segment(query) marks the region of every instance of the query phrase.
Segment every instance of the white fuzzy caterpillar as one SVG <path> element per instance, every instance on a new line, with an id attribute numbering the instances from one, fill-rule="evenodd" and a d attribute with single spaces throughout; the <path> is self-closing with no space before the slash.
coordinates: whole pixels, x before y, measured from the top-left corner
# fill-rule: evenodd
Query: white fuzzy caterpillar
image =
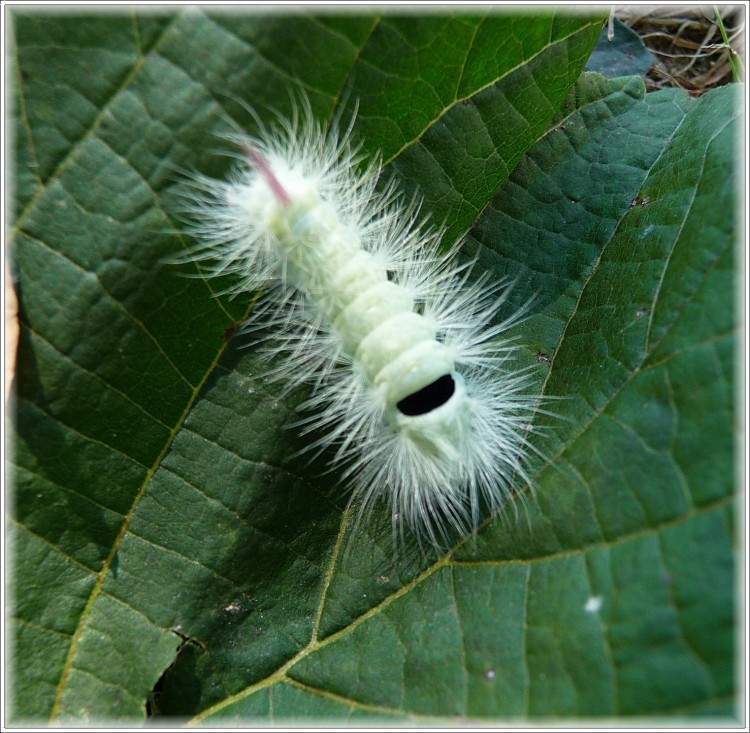
<path id="1" fill-rule="evenodd" d="M 321 435 L 310 447 L 337 446 L 333 461 L 343 466 L 343 477 L 354 483 L 354 497 L 365 511 L 378 496 L 390 498 L 395 523 L 401 528 L 401 520 L 434 545 L 446 545 L 454 531 L 464 534 L 474 530 L 484 509 L 495 511 L 510 495 L 513 486 L 528 483 L 524 465 L 526 434 L 537 401 L 525 393 L 529 373 L 509 368 L 516 345 L 496 338 L 519 320 L 521 313 L 497 324 L 493 322 L 509 291 L 507 281 L 488 285 L 486 277 L 470 283 L 470 267 L 456 262 L 457 245 L 444 255 L 439 250 L 441 232 L 418 222 L 419 203 L 404 204 L 392 184 L 377 192 L 378 161 L 360 173 L 358 148 L 350 143 L 350 132 L 325 134 L 304 103 L 303 113 L 254 138 L 232 134 L 240 161 L 225 182 L 195 174 L 183 199 L 187 229 L 199 245 L 181 260 L 208 261 L 210 274 L 239 276 L 234 292 L 263 290 L 248 328 L 264 328 L 270 352 L 278 365 L 269 373 L 292 384 L 313 383 L 313 395 L 301 406 L 310 411 L 305 432 L 314 430 Z"/>

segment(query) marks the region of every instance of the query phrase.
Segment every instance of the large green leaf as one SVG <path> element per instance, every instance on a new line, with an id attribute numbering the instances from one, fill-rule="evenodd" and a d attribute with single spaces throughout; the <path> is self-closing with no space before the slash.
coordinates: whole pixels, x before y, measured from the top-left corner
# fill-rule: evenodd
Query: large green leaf
<path id="1" fill-rule="evenodd" d="M 143 717 L 149 696 L 152 711 L 218 724 L 228 718 L 509 717 L 645 714 L 731 714 L 733 698 L 733 233 L 734 89 L 719 89 L 695 103 L 677 91 L 645 96 L 640 80 L 584 76 L 570 92 L 601 30 L 601 20 L 575 16 L 253 16 L 193 12 L 171 16 L 14 15 L 17 73 L 15 274 L 23 329 L 16 384 L 14 558 L 14 710 L 17 718 L 64 719 Z M 355 129 L 369 155 L 379 150 L 406 192 L 424 191 L 427 210 L 455 236 L 471 228 L 465 251 L 479 256 L 478 269 L 518 278 L 508 310 L 535 298 L 531 316 L 517 331 L 529 364 L 538 360 L 538 391 L 561 399 L 549 405 L 559 418 L 540 417 L 536 447 L 550 459 L 533 463 L 534 493 L 481 528 L 476 540 L 435 558 L 393 546 L 386 507 L 357 527 L 324 456 L 310 464 L 295 454 L 306 442 L 286 428 L 301 397 L 257 376 L 267 366 L 231 335 L 233 323 L 249 315 L 253 298 L 213 298 L 212 286 L 163 260 L 188 243 L 168 233 L 177 167 L 194 167 L 220 176 L 228 162 L 213 152 L 229 118 L 252 132 L 255 123 L 244 102 L 266 120 L 288 112 L 300 86 L 321 119 L 334 120 L 336 108 L 360 106 Z"/>

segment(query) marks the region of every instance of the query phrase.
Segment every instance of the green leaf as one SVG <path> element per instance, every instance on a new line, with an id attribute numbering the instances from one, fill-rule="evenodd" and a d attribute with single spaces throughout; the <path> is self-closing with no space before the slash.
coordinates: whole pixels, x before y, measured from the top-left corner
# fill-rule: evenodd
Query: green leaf
<path id="1" fill-rule="evenodd" d="M 612 28 L 612 39 L 609 38 L 609 28 L 604 28 L 596 45 L 586 65 L 584 70 L 597 72 L 609 78 L 633 75 L 644 75 L 657 63 L 657 59 L 646 47 L 640 36 L 634 31 L 615 17 Z"/>
<path id="2" fill-rule="evenodd" d="M 585 75 L 571 92 L 603 21 L 579 16 L 266 16 L 192 11 L 177 15 L 49 15 L 13 13 L 17 69 L 15 222 L 12 254 L 22 327 L 16 383 L 14 459 L 14 717 L 61 721 L 140 718 L 151 711 L 219 725 L 232 718 L 378 720 L 733 713 L 733 229 L 735 89 L 719 89 L 695 103 L 676 91 L 644 96 L 642 82 Z M 478 269 L 517 276 L 509 311 L 535 296 L 531 317 L 517 330 L 529 364 L 540 354 L 538 391 L 561 398 L 548 406 L 559 418 L 540 417 L 536 447 L 550 459 L 533 464 L 534 493 L 481 528 L 476 541 L 435 558 L 393 547 L 385 506 L 354 531 L 346 494 L 321 457 L 311 464 L 295 454 L 307 441 L 288 426 L 305 391 L 288 394 L 257 375 L 267 366 L 230 331 L 251 312 L 252 298 L 213 297 L 217 287 L 163 261 L 188 243 L 170 233 L 173 190 L 186 166 L 221 176 L 229 162 L 214 152 L 229 121 L 256 130 L 249 104 L 265 122 L 289 112 L 300 87 L 324 121 L 360 104 L 355 129 L 368 156 L 379 150 L 406 192 L 425 191 L 425 209 L 454 236 L 471 229 L 464 251 L 479 255 Z"/>

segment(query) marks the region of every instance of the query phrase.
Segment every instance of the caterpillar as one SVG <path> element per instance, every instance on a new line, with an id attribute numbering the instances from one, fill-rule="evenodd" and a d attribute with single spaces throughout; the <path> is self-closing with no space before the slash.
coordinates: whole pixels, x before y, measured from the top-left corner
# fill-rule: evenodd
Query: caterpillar
<path id="1" fill-rule="evenodd" d="M 513 283 L 472 277 L 475 262 L 458 262 L 460 241 L 443 253 L 440 244 L 444 232 L 420 216 L 421 198 L 404 199 L 394 179 L 383 185 L 381 156 L 366 162 L 353 138 L 354 118 L 341 134 L 334 123 L 326 133 L 305 99 L 287 120 L 281 117 L 269 128 L 256 119 L 260 132 L 252 137 L 237 131 L 223 135 L 232 143 L 235 162 L 225 181 L 192 172 L 182 195 L 181 220 L 196 245 L 179 260 L 201 263 L 206 277 L 233 275 L 232 294 L 262 291 L 251 317 L 241 330 L 259 332 L 272 365 L 265 376 L 285 381 L 290 386 L 311 385 L 310 397 L 300 406 L 308 415 L 295 425 L 316 436 L 307 449 L 333 450 L 332 464 L 353 488 L 352 501 L 360 503 L 360 516 L 382 498 L 390 502 L 395 530 L 409 527 L 419 539 L 438 547 L 475 530 L 484 511 L 495 512 L 512 494 L 514 485 L 530 484 L 526 469 L 530 423 L 538 401 L 527 393 L 529 371 L 513 367 L 517 344 L 501 336 L 524 317 L 525 308 L 496 323 Z"/>

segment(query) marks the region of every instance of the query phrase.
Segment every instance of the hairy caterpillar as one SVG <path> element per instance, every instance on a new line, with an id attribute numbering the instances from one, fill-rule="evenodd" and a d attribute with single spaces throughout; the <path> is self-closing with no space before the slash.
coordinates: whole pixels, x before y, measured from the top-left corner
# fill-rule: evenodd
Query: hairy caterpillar
<path id="1" fill-rule="evenodd" d="M 268 373 L 293 385 L 312 383 L 312 396 L 301 406 L 311 414 L 300 422 L 320 435 L 309 448 L 336 448 L 333 460 L 354 487 L 353 497 L 365 511 L 379 496 L 389 498 L 396 527 L 404 523 L 432 544 L 442 547 L 454 532 L 471 533 L 485 509 L 493 512 L 509 497 L 514 483 L 528 483 L 524 466 L 529 425 L 536 401 L 525 393 L 529 372 L 511 369 L 515 344 L 498 338 L 522 317 L 523 311 L 499 323 L 494 322 L 511 286 L 506 280 L 489 285 L 487 276 L 470 281 L 472 264 L 457 263 L 458 243 L 445 254 L 440 251 L 441 232 L 419 220 L 420 201 L 403 202 L 393 182 L 377 190 L 380 160 L 359 171 L 363 158 L 351 140 L 352 123 L 344 133 L 324 132 L 305 101 L 290 120 L 283 120 L 252 138 L 239 133 L 228 135 L 239 161 L 224 181 L 196 174 L 189 177 L 187 193 L 183 194 L 183 221 L 198 245 L 180 260 L 208 262 L 208 275 L 237 275 L 236 292 L 263 290 L 246 330 L 264 329 L 266 349 L 276 364 Z"/>

